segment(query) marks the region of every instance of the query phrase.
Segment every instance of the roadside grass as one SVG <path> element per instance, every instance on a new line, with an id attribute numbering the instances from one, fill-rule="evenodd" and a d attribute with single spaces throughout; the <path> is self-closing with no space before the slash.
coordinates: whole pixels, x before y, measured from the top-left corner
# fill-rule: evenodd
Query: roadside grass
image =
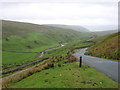
<path id="1" fill-rule="evenodd" d="M 13 83 L 9 86 L 12 88 L 118 88 L 118 86 L 117 82 L 115 82 L 109 78 L 105 75 L 99 72 L 94 69 L 87 66 L 88 65 L 83 64 L 82 68 L 79 68 L 79 64 L 78 62 L 74 62 L 74 63 L 65 64 L 61 67 L 56 66 L 56 67 L 44 70 L 40 72 L 34 74 L 18 82 L 14 83 Z"/>

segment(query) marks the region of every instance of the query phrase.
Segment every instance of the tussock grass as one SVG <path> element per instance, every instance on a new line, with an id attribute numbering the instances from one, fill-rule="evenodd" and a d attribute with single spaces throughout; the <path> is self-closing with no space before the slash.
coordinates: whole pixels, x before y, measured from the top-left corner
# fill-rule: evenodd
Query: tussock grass
<path id="1" fill-rule="evenodd" d="M 13 74 L 13 75 L 8 77 L 7 79 L 7 77 L 2 79 L 2 87 L 5 88 L 9 87 L 9 84 L 15 82 L 17 82 L 33 74 L 37 72 L 41 72 L 39 71 L 46 69 L 51 68 L 52 63 L 52 59 L 50 59 L 43 61 L 43 62 L 32 67 L 27 69 L 28 70 L 24 70 L 17 73 L 19 74 Z"/>
<path id="2" fill-rule="evenodd" d="M 120 35 L 120 31 L 119 33 L 116 33 L 108 36 L 104 38 L 103 37 L 101 41 L 100 38 L 99 38 L 97 43 L 93 46 L 89 48 L 87 53 L 86 54 L 86 55 L 90 55 L 94 56 L 108 59 L 117 60 L 119 61 L 120 60 L 119 55 L 120 57 L 119 52 L 120 54 L 119 43 L 120 45 L 119 41 L 120 43 L 120 37 L 119 39 Z"/>

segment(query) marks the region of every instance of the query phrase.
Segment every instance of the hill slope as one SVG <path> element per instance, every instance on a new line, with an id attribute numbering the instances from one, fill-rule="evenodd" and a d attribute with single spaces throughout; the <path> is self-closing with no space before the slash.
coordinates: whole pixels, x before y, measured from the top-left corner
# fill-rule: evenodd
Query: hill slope
<path id="1" fill-rule="evenodd" d="M 81 26 L 75 25 L 68 25 L 56 24 L 44 24 L 47 26 L 60 27 L 58 28 L 70 29 L 81 32 L 91 32 L 89 30 Z"/>
<path id="2" fill-rule="evenodd" d="M 28 23 L 17 22 L 11 21 L 7 21 L 3 20 L 2 22 L 3 32 L 2 31 L 3 37 L 3 49 L 6 50 L 24 51 L 39 51 L 49 47 L 51 47 L 59 45 L 59 43 L 74 42 L 72 41 L 82 40 L 90 37 L 90 34 L 88 33 L 84 33 L 76 31 L 69 29 L 54 27 L 49 26 L 39 25 Z"/>
<path id="3" fill-rule="evenodd" d="M 106 31 L 98 31 L 92 32 L 94 36 L 95 35 L 97 37 L 108 35 L 115 33 L 119 32 L 117 31 L 119 30 L 108 30 Z"/>
<path id="4" fill-rule="evenodd" d="M 30 61 L 38 60 L 38 58 L 42 58 L 39 56 L 42 54 L 38 53 L 34 53 L 36 52 L 40 52 L 45 50 L 46 49 L 58 46 L 60 46 L 61 43 L 66 43 L 80 41 L 89 38 L 91 35 L 92 34 L 80 32 L 69 29 L 66 29 L 54 27 L 49 26 L 39 25 L 28 23 L 19 22 L 11 21 L 7 21 L 3 20 L 2 23 L 2 30 L 3 28 L 2 34 L 3 38 L 2 39 L 2 47 L 3 52 L 2 53 L 2 61 L 3 69 L 8 69 L 12 67 L 22 65 L 28 63 L 32 62 Z"/>
<path id="5" fill-rule="evenodd" d="M 94 40 L 98 42 L 93 46 L 89 48 L 87 53 L 85 54 L 89 55 L 92 55 L 93 56 L 107 58 L 107 59 L 120 60 L 119 56 L 120 50 L 118 47 L 119 45 L 120 37 L 119 39 L 120 35 L 120 32 L 116 33 L 115 33 L 108 36 L 104 36 L 104 37 L 96 39 L 97 40 Z"/>

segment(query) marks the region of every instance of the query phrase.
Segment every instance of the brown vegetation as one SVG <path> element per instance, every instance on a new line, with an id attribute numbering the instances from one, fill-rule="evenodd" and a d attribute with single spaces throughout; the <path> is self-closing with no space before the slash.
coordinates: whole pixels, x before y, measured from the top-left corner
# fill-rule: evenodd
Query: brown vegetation
<path id="1" fill-rule="evenodd" d="M 101 57 L 109 59 L 119 60 L 120 59 L 119 56 L 119 52 L 120 50 L 119 49 L 120 35 L 119 36 L 120 33 L 116 34 L 118 33 L 114 34 L 105 38 L 101 41 L 100 41 L 95 45 L 89 48 L 87 53 L 85 54 L 90 55 L 98 57 Z"/>
<path id="2" fill-rule="evenodd" d="M 74 53 L 70 51 L 67 53 L 67 55 L 68 61 L 67 61 L 63 63 L 68 63 L 75 62 L 76 61 L 76 57 L 72 55 Z"/>
<path id="3" fill-rule="evenodd" d="M 1 82 L 2 80 L 2 87 L 4 88 L 8 88 L 10 83 L 16 82 L 21 80 L 37 72 L 41 72 L 39 71 L 53 67 L 52 65 L 53 59 L 50 58 L 32 67 L 27 69 L 14 74 L 10 76 L 4 78 L 0 80 Z"/>

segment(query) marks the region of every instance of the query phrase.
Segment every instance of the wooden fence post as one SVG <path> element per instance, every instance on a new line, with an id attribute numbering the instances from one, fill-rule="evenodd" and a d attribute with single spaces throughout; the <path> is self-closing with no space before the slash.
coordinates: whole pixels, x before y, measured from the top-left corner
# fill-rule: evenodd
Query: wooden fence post
<path id="1" fill-rule="evenodd" d="M 80 63 L 79 67 L 82 67 L 82 56 L 80 56 Z"/>

